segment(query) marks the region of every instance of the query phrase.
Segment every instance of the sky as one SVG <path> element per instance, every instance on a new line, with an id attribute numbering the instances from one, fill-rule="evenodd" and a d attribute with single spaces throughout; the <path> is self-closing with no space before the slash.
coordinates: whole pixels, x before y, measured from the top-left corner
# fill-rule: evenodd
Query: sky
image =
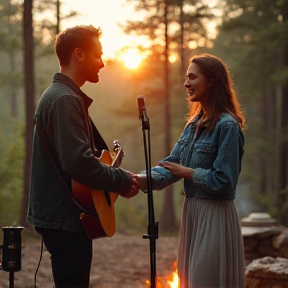
<path id="1" fill-rule="evenodd" d="M 61 12 L 62 16 L 69 13 L 69 11 L 76 11 L 81 14 L 69 20 L 63 20 L 60 28 L 63 30 L 71 26 L 80 25 L 82 24 L 87 25 L 91 24 L 96 27 L 100 27 L 102 31 L 101 41 L 103 48 L 103 58 L 114 58 L 118 51 L 124 46 L 142 45 L 143 46 L 147 45 L 147 40 L 144 38 L 126 35 L 117 24 L 119 23 L 123 24 L 128 20 L 139 20 L 143 19 L 144 15 L 143 13 L 134 11 L 133 0 L 129 2 L 125 0 L 62 0 Z"/>
<path id="2" fill-rule="evenodd" d="M 128 35 L 124 33 L 118 24 L 125 24 L 127 20 L 138 21 L 144 20 L 146 16 L 144 11 L 135 11 L 135 5 L 139 2 L 135 0 L 60 0 L 61 4 L 60 13 L 61 13 L 60 18 L 63 18 L 60 23 L 60 31 L 65 30 L 66 28 L 78 25 L 87 25 L 91 24 L 96 27 L 100 27 L 102 31 L 102 36 L 100 40 L 103 47 L 103 60 L 116 59 L 125 63 L 126 67 L 133 69 L 136 69 L 147 56 L 145 53 L 139 51 L 135 46 L 150 47 L 150 40 L 145 36 Z M 39 17 L 49 18 L 55 22 L 56 20 L 56 13 L 51 14 L 48 10 L 48 14 L 39 14 Z M 73 11 L 77 11 L 79 15 L 65 19 L 65 15 L 70 15 L 68 14 Z M 124 47 L 130 47 L 130 49 L 124 53 L 118 53 Z M 47 41 L 51 41 L 51 36 L 49 32 L 47 32 Z M 176 61 L 177 57 L 174 60 L 172 53 L 169 58 L 171 62 Z M 217 0 L 202 0 L 211 4 Z M 209 23 L 211 30 L 214 23 Z M 147 52 L 150 49 L 143 49 Z"/>

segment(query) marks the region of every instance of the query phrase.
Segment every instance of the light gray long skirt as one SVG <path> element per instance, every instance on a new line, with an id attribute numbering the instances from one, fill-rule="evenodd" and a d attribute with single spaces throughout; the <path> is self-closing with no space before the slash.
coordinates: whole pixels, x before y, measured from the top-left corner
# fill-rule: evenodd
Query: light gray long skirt
<path id="1" fill-rule="evenodd" d="M 234 204 L 233 200 L 209 200 L 190 198 L 186 198 L 183 205 L 181 225 L 177 267 L 180 280 L 180 288 L 245 288 L 245 267 L 243 241 L 239 220 Z"/>

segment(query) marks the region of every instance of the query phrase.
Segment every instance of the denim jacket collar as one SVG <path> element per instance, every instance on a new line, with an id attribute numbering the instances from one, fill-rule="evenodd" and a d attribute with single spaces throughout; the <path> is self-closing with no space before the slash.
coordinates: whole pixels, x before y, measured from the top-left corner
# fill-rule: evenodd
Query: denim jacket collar
<path id="1" fill-rule="evenodd" d="M 72 79 L 65 75 L 61 73 L 55 73 L 53 76 L 53 82 L 61 82 L 65 84 L 71 88 L 75 93 L 81 97 L 87 109 L 88 109 L 91 104 L 92 104 L 93 100 L 89 97 L 74 83 Z"/>

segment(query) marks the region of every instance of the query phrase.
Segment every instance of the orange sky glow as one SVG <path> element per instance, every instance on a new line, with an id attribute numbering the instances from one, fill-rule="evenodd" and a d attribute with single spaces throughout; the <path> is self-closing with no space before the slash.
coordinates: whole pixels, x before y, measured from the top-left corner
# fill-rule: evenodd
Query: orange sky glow
<path id="1" fill-rule="evenodd" d="M 124 24 L 128 20 L 134 20 L 141 21 L 146 17 L 145 12 L 141 11 L 136 12 L 134 8 L 137 1 L 115 0 L 61 0 L 61 6 L 60 10 L 62 19 L 60 25 L 60 30 L 63 30 L 69 27 L 79 25 L 87 25 L 91 24 L 102 29 L 102 34 L 101 41 L 103 48 L 103 60 L 116 59 L 124 63 L 129 69 L 136 69 L 147 56 L 148 55 L 141 54 L 137 47 L 138 46 L 145 48 L 150 46 L 150 42 L 147 36 L 128 35 L 124 33 L 118 24 Z M 212 21 L 207 24 L 208 30 L 212 30 L 215 35 L 215 22 Z M 80 15 L 65 19 L 65 15 L 67 15 L 72 11 L 76 11 Z M 170 62 L 175 62 L 178 58 L 176 54 L 170 54 L 169 58 Z M 188 44 L 191 49 L 195 49 L 198 44 L 192 41 Z M 56 21 L 55 12 L 53 16 L 50 12 L 44 16 L 49 18 L 53 17 L 52 21 Z M 52 40 L 49 32 L 47 29 L 47 41 Z M 202 0 L 212 5 L 210 2 L 214 2 L 217 0 Z M 173 25 L 169 29 L 176 29 Z M 39 18 L 44 17 L 42 13 L 39 17 Z M 125 46 L 125 51 L 119 51 L 124 48 Z"/>
<path id="2" fill-rule="evenodd" d="M 133 69 L 137 68 L 144 56 L 140 55 L 135 48 L 138 44 L 144 47 L 149 46 L 149 42 L 147 38 L 133 35 L 126 35 L 117 24 L 119 23 L 124 24 L 128 20 L 140 20 L 144 17 L 143 13 L 134 11 L 134 6 L 133 1 L 128 3 L 124 0 L 62 0 L 61 12 L 63 15 L 67 14 L 71 11 L 77 11 L 80 15 L 67 20 L 63 20 L 61 24 L 61 31 L 68 27 L 82 24 L 87 25 L 91 24 L 102 29 L 102 34 L 101 41 L 103 48 L 103 59 L 117 59 L 124 62 L 127 67 Z M 128 46 L 130 49 L 125 53 L 120 54 L 119 52 L 122 48 Z"/>

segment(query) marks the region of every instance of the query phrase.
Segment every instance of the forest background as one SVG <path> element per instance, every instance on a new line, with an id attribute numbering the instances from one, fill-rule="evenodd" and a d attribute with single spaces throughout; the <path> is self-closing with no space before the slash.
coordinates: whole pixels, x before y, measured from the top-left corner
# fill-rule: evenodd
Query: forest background
<path id="1" fill-rule="evenodd" d="M 100 71 L 100 82 L 96 84 L 86 83 L 82 88 L 94 101 L 90 109 L 92 118 L 110 148 L 114 139 L 118 139 L 126 152 L 122 168 L 135 172 L 145 169 L 142 128 L 138 118 L 137 95 L 144 95 L 150 124 L 152 166 L 167 155 L 182 132 L 187 112 L 186 94 L 183 84 L 190 57 L 195 54 L 210 53 L 220 57 L 229 66 L 234 82 L 235 88 L 247 120 L 247 128 L 245 132 L 245 152 L 235 202 L 240 218 L 252 212 L 268 212 L 282 224 L 288 226 L 288 116 L 288 0 L 237 0 L 217 1 L 212 5 L 204 0 L 126 0 L 135 4 L 136 12 L 145 11 L 147 17 L 140 21 L 128 21 L 122 28 L 126 34 L 146 35 L 149 40 L 149 47 L 134 46 L 146 55 L 140 66 L 132 71 L 116 59 L 107 59 L 105 68 Z M 53 50 L 53 41 L 45 41 L 48 33 L 52 40 L 61 28 L 61 20 L 65 17 L 73 18 L 78 13 L 73 11 L 66 15 L 61 14 L 61 1 L 51 0 L 24 1 L 0 0 L 0 222 L 1 226 L 21 225 L 27 227 L 25 219 L 29 189 L 33 119 L 35 108 L 41 94 L 51 82 L 52 75 L 60 69 Z M 180 220 L 180 212 L 183 200 L 182 181 L 166 189 L 153 193 L 155 214 L 161 233 L 177 233 Z M 141 193 L 129 201 L 119 196 L 115 206 L 117 230 L 124 233 L 145 232 L 148 221 L 147 195 Z M 49 11 L 55 16 L 55 20 L 34 21 L 33 15 Z M 208 26 L 214 24 L 213 34 Z"/>

